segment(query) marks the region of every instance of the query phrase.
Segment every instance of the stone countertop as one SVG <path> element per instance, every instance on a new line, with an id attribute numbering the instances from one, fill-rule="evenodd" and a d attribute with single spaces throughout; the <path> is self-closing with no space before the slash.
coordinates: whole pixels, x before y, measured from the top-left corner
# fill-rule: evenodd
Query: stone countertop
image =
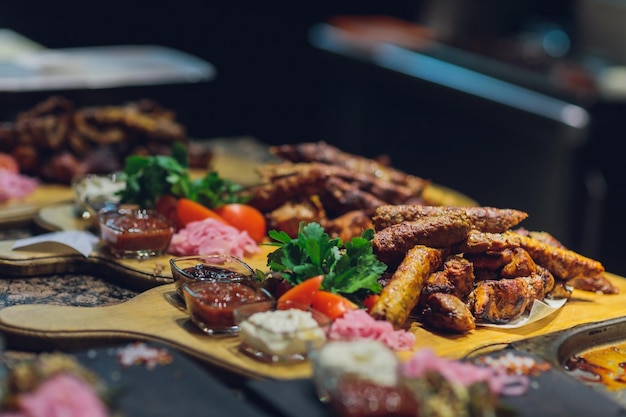
<path id="1" fill-rule="evenodd" d="M 116 285 L 96 276 L 92 276 L 77 274 L 68 274 L 18 278 L 4 278 L 0 270 L 0 308 L 21 304 L 52 304 L 74 306 L 101 306 L 115 304 L 128 300 L 137 295 L 137 291 Z M 0 230 L 0 240 L 17 239 L 23 238 L 33 235 L 34 231 L 28 227 L 21 227 Z"/>

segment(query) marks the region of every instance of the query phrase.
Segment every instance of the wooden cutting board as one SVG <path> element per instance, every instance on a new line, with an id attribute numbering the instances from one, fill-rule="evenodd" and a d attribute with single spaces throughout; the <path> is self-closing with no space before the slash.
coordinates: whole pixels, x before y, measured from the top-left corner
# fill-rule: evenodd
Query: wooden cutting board
<path id="1" fill-rule="evenodd" d="M 168 254 L 143 260 L 133 259 L 121 259 L 113 257 L 102 245 L 97 245 L 87 258 L 68 247 L 57 245 L 35 250 L 12 249 L 15 240 L 0 241 L 0 270 L 3 278 L 41 276 L 54 274 L 77 273 L 99 276 L 123 286 L 140 290 L 146 290 L 158 285 L 173 283 L 169 262 L 173 256 Z M 261 246 L 259 252 L 243 258 L 253 269 L 267 270 L 267 254 L 277 248 L 270 246 Z"/>
<path id="2" fill-rule="evenodd" d="M 198 359 L 246 376 L 285 379 L 309 377 L 312 371 L 308 362 L 295 365 L 273 365 L 261 363 L 238 352 L 238 341 L 236 337 L 214 338 L 201 334 L 189 321 L 186 313 L 177 302 L 173 285 L 162 285 L 146 291 L 131 300 L 113 306 L 97 307 L 74 307 L 50 305 L 19 305 L 0 310 L 0 330 L 4 332 L 9 342 L 12 335 L 28 341 L 44 340 L 48 342 L 84 344 L 93 339 L 142 339 L 161 342 L 181 350 Z M 626 301 L 626 279 L 609 273 L 609 278 L 622 292 L 616 295 L 603 295 L 576 290 L 572 297 L 560 311 L 540 321 L 523 328 L 507 330 L 482 327 L 467 335 L 455 336 L 435 334 L 414 324 L 410 330 L 416 335 L 416 349 L 430 346 L 437 354 L 448 357 L 459 358 L 477 350 L 568 329 L 574 326 L 624 316 Z M 406 352 L 401 356 L 408 356 L 411 352 Z"/>
<path id="3" fill-rule="evenodd" d="M 72 201 L 74 197 L 74 193 L 70 187 L 58 184 L 41 184 L 36 188 L 34 192 L 24 199 L 18 200 L 11 200 L 0 204 L 0 226 L 5 226 L 28 223 L 32 220 L 43 207 L 63 202 Z"/>

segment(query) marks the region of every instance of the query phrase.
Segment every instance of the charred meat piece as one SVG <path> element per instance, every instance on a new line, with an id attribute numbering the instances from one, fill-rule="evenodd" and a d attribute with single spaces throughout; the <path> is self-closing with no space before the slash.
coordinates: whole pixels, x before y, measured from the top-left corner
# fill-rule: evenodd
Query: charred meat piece
<path id="1" fill-rule="evenodd" d="M 530 237 L 542 242 L 553 246 L 562 248 L 566 248 L 558 239 L 549 233 L 544 231 L 534 231 L 525 229 L 520 227 L 513 230 L 515 232 L 522 235 Z"/>
<path id="2" fill-rule="evenodd" d="M 499 324 L 506 323 L 521 316 L 529 307 L 534 299 L 533 288 L 525 278 L 514 278 L 512 279 L 488 280 L 478 282 L 476 287 L 470 297 L 470 308 L 473 312 L 474 316 L 478 322 L 483 322 Z"/>
<path id="3" fill-rule="evenodd" d="M 444 331 L 463 334 L 474 330 L 476 326 L 474 317 L 471 311 L 465 303 L 459 298 L 453 294 L 439 293 L 432 293 L 424 300 L 420 314 L 421 322 L 428 327 L 440 331 Z"/>
<path id="4" fill-rule="evenodd" d="M 368 213 L 373 213 L 376 208 L 385 202 L 374 195 L 362 190 L 361 190 L 354 184 L 337 177 L 329 177 L 326 182 L 326 189 L 319 195 L 325 208 L 337 214 L 343 214 L 349 211 L 358 210 L 363 210 Z"/>
<path id="5" fill-rule="evenodd" d="M 445 255 L 444 250 L 421 245 L 417 245 L 410 249 L 381 292 L 379 299 L 372 307 L 370 314 L 377 319 L 386 320 L 390 322 L 397 328 L 403 327 L 409 315 L 418 303 L 425 280 L 436 270 L 441 267 Z"/>
<path id="6" fill-rule="evenodd" d="M 266 217 L 269 231 L 274 229 L 283 231 L 293 238 L 297 236 L 300 222 L 310 223 L 311 222 L 317 222 L 321 224 L 326 220 L 326 214 L 319 200 L 316 196 L 308 197 L 300 200 L 286 203 L 267 214 Z"/>
<path id="7" fill-rule="evenodd" d="M 526 277 L 506 278 L 495 280 L 487 280 L 478 282 L 474 290 L 470 295 L 469 300 L 470 307 L 477 321 L 500 324 L 508 322 L 519 317 L 531 308 L 534 300 L 543 300 L 546 295 L 546 288 L 554 282 L 541 273 L 536 273 Z"/>
<path id="8" fill-rule="evenodd" d="M 573 288 L 591 292 L 599 293 L 604 294 L 619 294 L 619 288 L 612 284 L 604 273 L 598 276 L 574 278 L 568 282 Z"/>
<path id="9" fill-rule="evenodd" d="M 267 164 L 256 168 L 263 182 L 270 182 L 277 178 L 283 177 L 289 175 L 309 176 L 313 170 L 315 175 L 321 175 L 327 178 L 339 178 L 348 182 L 360 190 L 369 193 L 385 202 L 384 204 L 397 204 L 408 201 L 416 197 L 414 191 L 405 186 L 385 181 L 373 175 L 356 172 L 340 166 L 336 166 L 318 162 L 306 163 L 284 163 Z"/>
<path id="10" fill-rule="evenodd" d="M 358 210 L 354 210 L 339 216 L 333 219 L 326 219 L 319 221 L 331 237 L 339 237 L 344 242 L 351 240 L 354 237 L 361 236 L 366 229 L 372 228 L 371 219 L 364 211 Z"/>
<path id="11" fill-rule="evenodd" d="M 548 244 L 528 236 L 518 234 L 521 246 L 528 251 L 536 263 L 543 266 L 552 272 L 557 279 L 568 280 L 579 278 L 587 277 L 591 279 L 602 276 L 605 271 L 603 265 L 598 261 L 586 257 L 573 251 Z"/>
<path id="12" fill-rule="evenodd" d="M 327 164 L 340 166 L 355 172 L 372 175 L 385 181 L 397 184 L 401 184 L 410 188 L 415 195 L 420 195 L 424 188 L 429 185 L 430 181 L 414 176 L 402 172 L 376 160 L 348 153 L 341 150 L 322 141 L 317 142 L 294 144 L 289 144 L 271 147 L 270 152 L 275 155 L 293 162 L 322 162 Z"/>
<path id="13" fill-rule="evenodd" d="M 503 209 L 491 207 L 463 207 L 412 205 L 386 205 L 377 208 L 373 220 L 376 230 L 380 230 L 394 224 L 400 223 L 404 221 L 412 221 L 422 217 L 436 215 L 444 215 L 458 213 L 463 213 L 469 218 L 473 228 L 483 232 L 497 233 L 501 233 L 515 226 L 528 217 L 527 213 L 518 210 L 510 209 Z"/>
<path id="14" fill-rule="evenodd" d="M 573 292 L 573 288 L 568 282 L 559 280 L 560 281 L 555 281 L 553 288 L 547 293 L 545 298 L 550 299 L 564 299 L 562 298 L 569 299 Z"/>
<path id="15" fill-rule="evenodd" d="M 501 251 L 491 251 L 476 253 L 467 253 L 463 256 L 470 261 L 471 261 L 475 269 L 486 269 L 495 271 L 499 271 L 503 266 L 511 262 L 513 253 L 512 249 L 505 249 Z"/>
<path id="16" fill-rule="evenodd" d="M 513 248 L 511 251 L 512 254 L 510 262 L 504 265 L 501 270 L 501 276 L 504 278 L 509 278 L 529 276 L 537 272 L 537 266 L 528 252 L 522 248 Z"/>
<path id="17" fill-rule="evenodd" d="M 372 241 L 373 249 L 379 260 L 390 265 L 397 265 L 411 248 L 418 244 L 438 248 L 446 248 L 466 239 L 471 228 L 469 220 L 461 213 L 442 216 L 431 216 L 396 224 L 376 232 Z"/>
<path id="18" fill-rule="evenodd" d="M 318 195 L 324 191 L 327 183 L 327 179 L 322 172 L 316 171 L 312 171 L 306 176 L 291 174 L 276 178 L 270 183 L 266 183 L 255 186 L 248 189 L 241 194 L 251 199 L 247 203 L 264 212 L 273 210 L 291 200 L 299 199 L 303 196 L 307 196 Z"/>
<path id="19" fill-rule="evenodd" d="M 500 251 L 513 248 L 520 246 L 520 236 L 513 232 L 509 231 L 502 233 L 493 233 L 481 232 L 475 229 L 472 229 L 465 240 L 455 245 L 453 252 L 458 253 L 467 253 L 471 254 L 492 251 Z"/>
<path id="20" fill-rule="evenodd" d="M 424 285 L 422 292 L 422 299 L 427 298 L 430 294 L 437 293 L 445 293 L 455 295 L 461 299 L 466 299 L 474 287 L 474 268 L 471 262 L 459 255 L 451 255 L 444 261 L 443 269 L 435 272 L 428 277 Z"/>

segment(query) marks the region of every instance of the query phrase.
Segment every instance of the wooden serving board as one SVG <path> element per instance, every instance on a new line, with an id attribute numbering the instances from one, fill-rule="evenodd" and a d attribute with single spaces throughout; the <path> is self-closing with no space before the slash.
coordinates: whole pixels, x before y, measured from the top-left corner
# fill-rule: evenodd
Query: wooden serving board
<path id="1" fill-rule="evenodd" d="M 310 364 L 302 363 L 295 365 L 272 365 L 259 362 L 238 352 L 238 341 L 236 337 L 214 338 L 201 334 L 189 321 L 186 313 L 177 302 L 173 285 L 162 285 L 146 291 L 129 301 L 114 306 L 98 307 L 75 307 L 48 305 L 19 305 L 0 310 L 0 328 L 7 336 L 12 335 L 28 340 L 44 340 L 58 343 L 71 341 L 77 344 L 85 343 L 94 338 L 139 339 L 162 342 L 189 354 L 196 358 L 246 376 L 282 379 L 292 379 L 312 376 Z M 626 279 L 610 274 L 609 278 L 622 292 L 616 295 L 603 295 L 576 290 L 572 297 L 560 311 L 540 321 L 523 328 L 507 330 L 491 328 L 479 328 L 467 335 L 459 336 L 450 336 L 435 334 L 415 324 L 410 328 L 416 337 L 415 349 L 430 347 L 439 355 L 455 358 L 460 358 L 477 350 L 568 329 L 577 325 L 602 321 L 623 316 L 626 302 Z M 405 352 L 402 356 L 408 356 L 411 352 Z"/>
<path id="2" fill-rule="evenodd" d="M 0 226 L 4 226 L 16 224 L 22 224 L 30 222 L 42 208 L 50 205 L 73 200 L 74 194 L 71 188 L 67 186 L 58 184 L 41 184 L 26 198 L 18 200 L 11 200 L 0 204 Z"/>
<path id="3" fill-rule="evenodd" d="M 76 273 L 99 276 L 124 286 L 141 290 L 149 289 L 155 286 L 172 283 L 172 276 L 169 261 L 173 256 L 168 254 L 143 260 L 133 259 L 121 259 L 113 256 L 101 245 L 97 245 L 89 256 L 85 257 L 68 247 L 57 245 L 52 246 L 43 250 L 32 250 L 12 249 L 15 240 L 0 241 L 0 271 L 2 271 L 2 278 L 39 276 L 55 274 Z M 243 258 L 253 269 L 267 270 L 267 254 L 277 248 L 261 245 L 259 253 Z"/>

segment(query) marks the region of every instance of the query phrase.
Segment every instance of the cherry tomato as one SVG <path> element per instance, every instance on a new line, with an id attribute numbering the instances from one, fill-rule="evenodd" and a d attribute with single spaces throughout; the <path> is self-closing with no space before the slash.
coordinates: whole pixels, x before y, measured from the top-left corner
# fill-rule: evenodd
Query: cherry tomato
<path id="1" fill-rule="evenodd" d="M 187 198 L 179 198 L 176 207 L 177 215 L 182 225 L 185 226 L 190 223 L 196 221 L 201 221 L 208 218 L 211 218 L 229 226 L 231 224 L 213 210 L 197 202 Z"/>
<path id="2" fill-rule="evenodd" d="M 15 174 L 19 173 L 19 166 L 16 159 L 11 155 L 6 153 L 0 153 L 0 170 L 5 170 Z"/>
<path id="3" fill-rule="evenodd" d="M 252 206 L 238 203 L 233 203 L 220 206 L 214 209 L 214 211 L 235 228 L 242 231 L 247 231 L 251 238 L 260 244 L 264 239 L 267 232 L 267 226 L 265 217 L 259 210 Z"/>
<path id="4" fill-rule="evenodd" d="M 346 298 L 338 294 L 323 290 L 318 290 L 314 296 L 311 305 L 314 309 L 319 311 L 328 317 L 333 320 L 342 316 L 349 310 L 358 308 L 358 306 Z"/>
<path id="5" fill-rule="evenodd" d="M 366 310 L 371 311 L 372 307 L 373 307 L 380 297 L 380 295 L 376 294 L 372 294 L 368 296 L 363 300 L 363 305 L 368 309 Z"/>
<path id="6" fill-rule="evenodd" d="M 307 279 L 289 289 L 278 298 L 278 302 L 286 302 L 288 301 L 294 303 L 303 307 L 307 307 L 311 306 L 313 300 L 321 285 L 325 275 L 319 275 Z"/>

